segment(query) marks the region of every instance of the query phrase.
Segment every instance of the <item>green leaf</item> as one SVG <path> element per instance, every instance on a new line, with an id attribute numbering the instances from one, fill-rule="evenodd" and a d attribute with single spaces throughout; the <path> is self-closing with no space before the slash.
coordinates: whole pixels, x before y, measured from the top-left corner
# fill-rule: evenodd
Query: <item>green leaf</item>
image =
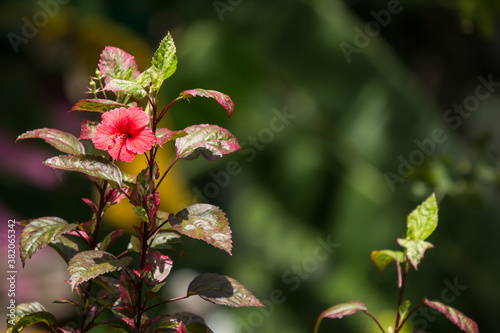
<path id="1" fill-rule="evenodd" d="M 71 259 L 68 265 L 68 269 L 70 276 L 70 282 L 72 290 L 74 290 L 76 286 L 91 279 L 109 272 L 117 271 L 129 265 L 134 260 L 130 257 L 124 257 L 120 259 L 116 259 L 116 257 L 110 253 L 98 250 L 90 250 L 78 253 Z"/>
<path id="2" fill-rule="evenodd" d="M 381 251 L 372 251 L 371 255 L 371 259 L 375 264 L 378 270 L 381 272 L 391 263 L 395 261 L 400 263 L 404 261 L 405 260 L 405 256 L 403 252 L 401 251 L 383 250 L 379 250 Z"/>
<path id="3" fill-rule="evenodd" d="M 418 271 L 418 266 L 425 253 L 426 250 L 435 247 L 431 243 L 420 240 L 402 239 L 397 239 L 399 245 L 406 248 L 406 255 L 414 268 Z"/>
<path id="4" fill-rule="evenodd" d="M 169 32 L 163 39 L 160 43 L 159 47 L 154 54 L 152 60 L 152 65 L 150 74 L 152 79 L 152 90 L 158 91 L 164 81 L 168 78 L 176 71 L 177 67 L 177 63 L 176 48 L 172 37 Z"/>
<path id="5" fill-rule="evenodd" d="M 241 148 L 235 136 L 227 130 L 215 125 L 204 124 L 200 125 L 195 125 L 185 128 L 184 130 L 188 135 L 176 139 L 175 144 L 177 158 L 184 158 L 189 160 L 197 158 L 201 154 L 208 160 L 213 161 L 223 156 L 223 155 L 231 153 Z"/>
<path id="6" fill-rule="evenodd" d="M 140 251 L 141 243 L 138 237 L 134 235 L 131 235 L 129 246 L 128 248 L 130 248 L 134 251 L 139 253 Z"/>
<path id="7" fill-rule="evenodd" d="M 197 295 L 206 300 L 215 304 L 236 307 L 258 307 L 265 306 L 249 291 L 239 282 L 233 278 L 215 273 L 204 273 L 195 278 L 188 287 L 188 295 Z"/>
<path id="8" fill-rule="evenodd" d="M 70 111 L 81 111 L 98 112 L 103 113 L 111 110 L 117 108 L 127 107 L 127 105 L 119 103 L 115 101 L 106 99 L 82 99 L 73 106 Z"/>
<path id="9" fill-rule="evenodd" d="M 110 46 L 106 46 L 101 55 L 98 66 L 100 73 L 104 78 L 105 82 L 108 83 L 112 79 L 117 79 L 132 80 L 139 76 L 139 70 L 133 56 L 119 48 Z"/>
<path id="10" fill-rule="evenodd" d="M 431 301 L 424 297 L 424 304 L 442 313 L 452 322 L 456 325 L 463 331 L 469 333 L 477 333 L 479 332 L 477 323 L 465 315 L 461 312 L 455 309 L 440 302 Z"/>
<path id="11" fill-rule="evenodd" d="M 412 303 L 408 300 L 404 300 L 399 307 L 398 310 L 400 314 L 400 322 L 397 324 L 399 325 L 403 320 L 404 322 L 405 318 L 409 312 L 409 308 L 411 304 Z"/>
<path id="12" fill-rule="evenodd" d="M 345 316 L 348 316 L 360 311 L 365 312 L 367 309 L 364 303 L 356 301 L 353 301 L 345 303 L 339 304 L 331 307 L 321 313 L 318 318 L 315 326 L 314 333 L 317 333 L 321 322 L 323 318 L 339 319 Z"/>
<path id="13" fill-rule="evenodd" d="M 231 230 L 225 214 L 219 207 L 208 204 L 194 204 L 182 210 L 175 215 L 170 214 L 168 218 L 171 226 L 177 231 L 182 234 L 193 238 L 202 240 L 210 244 L 231 254 L 232 243 L 231 236 Z"/>
<path id="14" fill-rule="evenodd" d="M 155 237 L 152 243 L 151 244 L 151 248 L 162 249 L 171 249 L 173 244 L 181 243 L 182 239 L 179 233 L 175 231 L 161 230 Z"/>
<path id="15" fill-rule="evenodd" d="M 56 240 L 63 234 L 75 229 L 79 225 L 75 223 L 69 224 L 63 219 L 58 217 L 41 217 L 30 221 L 23 230 L 20 237 L 19 245 L 20 256 L 24 267 L 26 259 L 29 258 L 40 249 L 46 246 L 50 243 Z"/>
<path id="16" fill-rule="evenodd" d="M 135 206 L 133 210 L 137 218 L 141 221 L 145 222 L 149 222 L 149 218 L 146 211 L 143 207 L 139 206 Z"/>
<path id="17" fill-rule="evenodd" d="M 30 303 L 23 303 L 18 305 L 15 309 L 14 318 L 9 314 L 7 316 L 9 325 L 15 324 L 9 328 L 8 332 L 21 332 L 25 328 L 34 324 L 42 322 L 46 323 L 48 326 L 53 327 L 56 321 L 55 317 L 46 310 L 44 306 L 37 302 Z"/>
<path id="18" fill-rule="evenodd" d="M 46 128 L 41 128 L 24 133 L 17 138 L 16 141 L 21 139 L 38 138 L 42 139 L 51 145 L 55 148 L 64 153 L 74 155 L 85 154 L 85 149 L 82 143 L 76 137 L 69 133 L 64 132 L 56 129 Z"/>
<path id="19" fill-rule="evenodd" d="M 433 194 L 427 199 L 412 212 L 409 215 L 407 219 L 407 233 L 406 235 L 407 239 L 420 240 L 424 240 L 430 236 L 437 226 L 438 218 L 438 208 L 435 196 L 435 194 Z"/>
<path id="20" fill-rule="evenodd" d="M 141 99 L 145 97 L 147 93 L 143 87 L 139 84 L 133 81 L 123 80 L 117 79 L 113 79 L 105 85 L 104 90 L 112 91 L 115 92 L 119 91 L 124 92 L 133 96 L 137 98 L 137 99 Z"/>
<path id="21" fill-rule="evenodd" d="M 65 155 L 60 155 L 48 159 L 43 163 L 47 166 L 58 169 L 81 172 L 90 176 L 106 180 L 110 182 L 115 187 L 121 187 L 122 183 L 122 174 L 120 169 L 114 164 L 108 160 L 100 156 L 84 155 L 71 156 Z"/>
<path id="22" fill-rule="evenodd" d="M 231 98 L 227 95 L 218 91 L 213 90 L 197 89 L 184 90 L 186 91 L 181 92 L 179 96 L 185 99 L 189 99 L 189 98 L 197 96 L 215 99 L 218 103 L 224 107 L 228 113 L 230 118 L 234 111 L 234 104 Z"/>
<path id="23" fill-rule="evenodd" d="M 19 319 L 19 320 L 13 328 L 11 333 L 16 333 L 20 332 L 27 327 L 37 323 L 44 323 L 50 327 L 53 328 L 56 322 L 56 318 L 51 313 L 44 311 L 36 312 L 26 315 Z"/>
<path id="24" fill-rule="evenodd" d="M 64 236 L 65 235 L 61 235 L 59 238 L 51 242 L 49 245 L 52 248 L 61 256 L 66 263 L 68 263 L 71 258 L 79 251 L 79 247 L 78 244 Z"/>

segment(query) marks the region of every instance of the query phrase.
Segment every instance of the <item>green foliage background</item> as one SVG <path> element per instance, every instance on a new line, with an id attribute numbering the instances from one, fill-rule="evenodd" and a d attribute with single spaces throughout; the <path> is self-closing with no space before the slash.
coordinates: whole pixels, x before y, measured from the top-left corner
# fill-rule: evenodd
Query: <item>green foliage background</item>
<path id="1" fill-rule="evenodd" d="M 254 309 L 222 309 L 236 324 L 247 323 L 241 332 L 311 333 L 318 314 L 331 305 L 352 300 L 363 301 L 374 314 L 388 317 L 397 300 L 394 266 L 381 276 L 369 258 L 371 249 L 398 249 L 395 239 L 404 233 L 407 214 L 434 190 L 438 196 L 440 211 L 439 226 L 429 241 L 437 246 L 426 254 L 418 272 L 409 276 L 409 296 L 415 304 L 424 296 L 437 300 L 444 296 L 448 280 L 467 287 L 449 304 L 477 321 L 482 332 L 495 331 L 500 297 L 500 269 L 499 152 L 499 95 L 497 90 L 454 128 L 444 112 L 474 95 L 480 76 L 500 82 L 499 4 L 495 1 L 400 1 L 403 11 L 392 16 L 386 27 L 347 62 L 339 46 L 343 42 L 354 45 L 355 26 L 363 30 L 375 13 L 387 8 L 389 1 L 292 0 L 284 1 L 220 0 L 232 9 L 219 14 L 213 1 L 70 1 L 63 5 L 16 54 L 6 34 L 13 32 L 20 35 L 24 16 L 29 20 L 42 8 L 38 1 L 5 1 L 0 2 L 2 40 L 1 65 L 2 119 L 0 123 L 1 221 L 58 214 L 68 220 L 81 218 L 82 206 L 67 205 L 92 192 L 82 177 L 69 176 L 60 184 L 51 172 L 37 175 L 39 164 L 54 152 L 42 144 L 33 146 L 44 152 L 36 158 L 16 153 L 15 137 L 25 131 L 40 127 L 55 127 L 78 135 L 81 116 L 66 112 L 82 95 L 104 45 L 114 45 L 134 55 L 143 71 L 160 39 L 170 30 L 176 42 L 179 60 L 178 71 L 163 85 L 163 97 L 167 102 L 183 90 L 198 87 L 222 91 L 232 96 L 236 107 L 234 116 L 228 121 L 214 101 L 199 99 L 173 107 L 171 123 L 176 130 L 193 123 L 216 123 L 231 130 L 244 146 L 241 152 L 212 163 L 205 161 L 183 162 L 191 196 L 201 192 L 209 202 L 225 209 L 233 230 L 234 249 L 232 258 L 206 245 L 188 241 L 189 253 L 179 265 L 196 268 L 200 272 L 218 272 L 238 279 L 263 301 L 281 300 L 262 313 Z M 430 139 L 435 129 L 443 129 L 446 137 L 419 166 L 391 190 L 383 173 L 398 173 L 399 164 L 419 148 L 414 141 Z M 324 320 L 319 332 L 376 332 L 369 319 L 358 315 L 340 321 Z M 338 245 L 331 256 L 312 265 L 319 239 L 329 239 Z M 437 332 L 458 330 L 438 315 L 425 330 Z M 220 173 L 227 170 L 229 161 L 236 161 L 239 168 L 226 180 Z M 277 114 L 289 114 L 287 121 L 277 122 Z M 22 176 L 19 170 L 31 169 L 33 177 Z"/>

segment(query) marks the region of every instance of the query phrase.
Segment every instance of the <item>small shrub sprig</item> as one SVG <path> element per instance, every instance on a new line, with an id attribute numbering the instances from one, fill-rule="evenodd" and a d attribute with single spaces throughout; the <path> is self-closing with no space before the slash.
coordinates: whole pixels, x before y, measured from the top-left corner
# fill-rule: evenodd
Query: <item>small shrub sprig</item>
<path id="1" fill-rule="evenodd" d="M 152 59 L 151 67 L 140 73 L 133 56 L 116 47 L 106 47 L 101 55 L 95 77 L 91 78 L 89 91 L 94 98 L 81 100 L 70 110 L 102 113 L 102 120 L 98 122 L 87 120 L 83 122 L 80 137 L 53 128 L 42 128 L 23 133 L 18 139 L 41 138 L 63 154 L 46 159 L 44 164 L 52 168 L 83 173 L 96 187 L 99 196 L 96 200 L 82 199 L 89 207 L 91 215 L 80 222 L 69 223 L 60 217 L 50 216 L 21 221 L 24 228 L 18 241 L 22 265 L 39 250 L 47 246 L 53 248 L 68 265 L 69 283 L 75 295 L 75 299 L 61 299 L 54 301 L 75 307 L 80 321 L 77 326 L 56 327 L 56 318 L 37 302 L 18 304 L 15 315 L 8 318 L 9 332 L 16 333 L 35 323 L 45 323 L 53 332 L 84 333 L 99 325 L 105 325 L 109 333 L 136 332 L 212 332 L 198 315 L 188 312 L 150 316 L 152 310 L 166 303 L 177 301 L 196 295 L 212 303 L 235 307 L 262 306 L 261 302 L 235 279 L 215 273 L 204 273 L 196 277 L 183 294 L 173 299 L 165 299 L 159 291 L 166 283 L 174 262 L 168 255 L 183 236 L 201 240 L 231 254 L 232 246 L 231 230 L 224 212 L 217 206 L 202 203 L 194 204 L 174 213 L 159 211 L 160 199 L 158 187 L 178 159 L 192 160 L 201 155 L 211 161 L 240 149 L 237 139 L 226 129 L 210 124 L 193 125 L 181 130 L 174 130 L 158 126 L 163 117 L 176 102 L 200 96 L 215 99 L 231 117 L 235 106 L 229 96 L 217 91 L 200 89 L 186 90 L 162 109 L 158 104 L 158 93 L 164 81 L 177 70 L 176 48 L 172 37 L 169 33 L 161 42 Z M 114 230 L 106 235 L 102 235 L 102 221 L 108 207 L 128 199 L 138 222 L 134 227 L 135 234 L 128 236 L 121 230 Z M 168 143 L 174 143 L 176 155 L 166 170 L 160 170 L 156 162 L 157 152 Z M 117 161 L 129 162 L 139 157 L 145 159 L 145 168 L 136 176 L 121 171 Z M 130 237 L 130 245 L 116 254 L 109 252 L 112 244 L 120 237 Z M 85 147 L 81 140 L 88 140 Z"/>
<path id="2" fill-rule="evenodd" d="M 400 332 L 407 321 L 416 310 L 425 306 L 429 307 L 443 314 L 463 331 L 469 333 L 479 333 L 477 323 L 459 311 L 441 302 L 431 300 L 424 298 L 421 303 L 410 309 L 411 304 L 409 300 L 404 300 L 404 293 L 408 274 L 412 267 L 417 270 L 426 250 L 435 246 L 425 241 L 436 229 L 438 221 L 438 208 L 435 195 L 433 194 L 408 215 L 406 238 L 397 238 L 398 244 L 403 247 L 404 251 L 383 250 L 371 252 L 371 259 L 381 273 L 390 263 L 395 262 L 397 266 L 399 293 L 398 297 L 395 324 L 387 329 L 387 333 L 395 333 Z M 370 313 L 364 303 L 357 301 L 352 301 L 330 307 L 320 314 L 317 320 L 314 332 L 318 332 L 320 324 L 323 318 L 339 318 L 361 312 L 369 316 L 376 324 L 382 332 L 386 332 L 375 316 Z"/>

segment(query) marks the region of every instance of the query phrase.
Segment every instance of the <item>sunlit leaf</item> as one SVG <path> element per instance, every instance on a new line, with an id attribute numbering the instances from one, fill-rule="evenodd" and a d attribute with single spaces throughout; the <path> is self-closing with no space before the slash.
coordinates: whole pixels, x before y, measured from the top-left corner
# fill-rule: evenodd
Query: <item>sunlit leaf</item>
<path id="1" fill-rule="evenodd" d="M 215 125 L 201 124 L 203 125 L 195 125 L 185 128 L 184 130 L 188 135 L 176 139 L 175 144 L 177 158 L 184 158 L 189 160 L 197 158 L 201 154 L 208 160 L 213 161 L 223 156 L 223 155 L 231 153 L 241 148 L 235 136 L 226 129 L 220 127 Z"/>
<path id="2" fill-rule="evenodd" d="M 319 316 L 316 323 L 314 333 L 317 333 L 320 324 L 323 318 L 339 319 L 345 316 L 348 316 L 360 311 L 365 312 L 367 309 L 364 303 L 356 301 L 352 301 L 350 302 L 344 303 L 333 306 L 322 312 Z"/>
<path id="3" fill-rule="evenodd" d="M 250 291 L 235 279 L 215 273 L 204 273 L 195 278 L 188 287 L 188 295 L 198 295 L 205 300 L 209 301 L 216 304 L 234 307 L 259 307 L 263 305 Z"/>
<path id="4" fill-rule="evenodd" d="M 181 92 L 179 96 L 185 99 L 189 99 L 189 98 L 197 96 L 215 99 L 218 103 L 224 107 L 228 113 L 230 118 L 234 111 L 234 104 L 231 98 L 227 95 L 223 93 L 214 90 L 196 89 L 185 90 L 185 91 Z"/>
<path id="5" fill-rule="evenodd" d="M 120 187 L 122 183 L 122 174 L 119 168 L 114 164 L 108 160 L 100 156 L 84 155 L 71 156 L 65 155 L 60 155 L 47 159 L 44 164 L 53 168 L 61 169 L 71 171 L 76 171 L 81 172 L 90 176 L 110 181 L 113 186 Z"/>
<path id="6" fill-rule="evenodd" d="M 455 309 L 440 302 L 431 301 L 424 297 L 424 304 L 442 313 L 452 322 L 456 325 L 463 331 L 469 333 L 477 333 L 479 332 L 477 323 L 465 315 L 461 312 Z"/>
<path id="7" fill-rule="evenodd" d="M 372 251 L 371 255 L 371 259 L 375 264 L 378 270 L 381 272 L 391 263 L 395 261 L 400 263 L 404 261 L 405 259 L 404 253 L 400 251 L 385 250 L 381 250 L 379 251 Z"/>
<path id="8" fill-rule="evenodd" d="M 150 70 L 150 75 L 152 79 L 152 88 L 157 91 L 159 90 L 163 82 L 168 78 L 176 71 L 177 67 L 177 63 L 176 48 L 172 37 L 169 32 L 163 39 L 160 44 L 158 48 L 155 52 L 152 59 L 152 66 Z"/>
<path id="9" fill-rule="evenodd" d="M 112 100 L 104 99 L 82 99 L 73 106 L 70 111 L 81 111 L 98 112 L 103 113 L 111 110 L 116 108 L 127 107 L 125 104 L 122 104 Z"/>
<path id="10" fill-rule="evenodd" d="M 63 234 L 75 229 L 79 225 L 75 223 L 69 224 L 63 219 L 58 217 L 41 217 L 30 221 L 24 228 L 21 234 L 19 242 L 19 246 L 20 256 L 24 267 L 26 259 L 31 257 L 36 252 L 50 243 L 58 239 Z"/>
<path id="11" fill-rule="evenodd" d="M 110 253 L 98 250 L 91 250 L 78 253 L 71 259 L 68 265 L 68 269 L 70 276 L 70 281 L 72 289 L 74 289 L 78 285 L 91 279 L 103 274 L 119 270 L 124 267 L 128 266 L 133 260 L 131 257 L 125 257 L 118 259 Z"/>
<path id="12" fill-rule="evenodd" d="M 134 96 L 139 99 L 141 99 L 146 96 L 147 93 L 141 85 L 133 81 L 123 80 L 117 79 L 113 79 L 105 85 L 104 90 L 112 91 L 115 92 L 120 91 Z"/>
<path id="13" fill-rule="evenodd" d="M 427 199 L 413 211 L 409 215 L 407 219 L 407 233 L 406 235 L 408 239 L 419 240 L 424 240 L 431 235 L 437 226 L 438 220 L 438 208 L 435 196 L 435 194 L 433 194 Z"/>
<path id="14" fill-rule="evenodd" d="M 417 270 L 420 262 L 424 255 L 426 250 L 435 247 L 431 243 L 420 240 L 402 239 L 397 239 L 398 244 L 405 248 L 406 248 L 406 254 L 409 260 L 413 267 Z"/>
<path id="15" fill-rule="evenodd" d="M 69 133 L 64 132 L 56 129 L 46 128 L 41 128 L 24 133 L 17 138 L 16 141 L 21 139 L 38 138 L 42 139 L 60 151 L 69 154 L 74 155 L 85 154 L 85 149 L 81 142 L 76 137 Z"/>
<path id="16" fill-rule="evenodd" d="M 140 74 L 136 63 L 133 56 L 122 50 L 116 47 L 107 46 L 101 54 L 98 66 L 99 70 L 105 81 L 107 84 L 112 79 L 116 79 L 131 80 L 135 78 Z"/>
<path id="17" fill-rule="evenodd" d="M 210 204 L 194 204 L 182 210 L 175 215 L 170 214 L 168 218 L 170 225 L 177 231 L 182 234 L 193 238 L 202 240 L 210 244 L 231 254 L 232 243 L 231 236 L 231 230 L 227 219 L 224 212 L 218 207 Z"/>

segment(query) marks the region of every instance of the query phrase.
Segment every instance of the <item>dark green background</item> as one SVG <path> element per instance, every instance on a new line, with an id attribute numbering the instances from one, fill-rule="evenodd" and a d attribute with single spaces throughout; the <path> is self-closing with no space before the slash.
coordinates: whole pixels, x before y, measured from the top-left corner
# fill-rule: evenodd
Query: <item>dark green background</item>
<path id="1" fill-rule="evenodd" d="M 253 309 L 223 309 L 227 319 L 251 324 L 240 332 L 311 333 L 318 314 L 331 305 L 352 300 L 364 301 L 374 315 L 385 315 L 397 304 L 396 268 L 392 267 L 380 275 L 368 256 L 375 249 L 399 249 L 395 239 L 404 235 L 407 214 L 434 190 L 439 200 L 439 226 L 429 240 L 436 246 L 425 257 L 418 272 L 411 271 L 407 296 L 416 304 L 423 297 L 445 301 L 447 284 L 454 281 L 463 286 L 449 304 L 477 321 L 482 332 L 493 332 L 497 328 L 500 297 L 500 241 L 498 156 L 500 152 L 498 87 L 466 116 L 446 111 L 473 98 L 482 78 L 500 82 L 500 51 L 497 1 L 459 1 L 450 6 L 446 1 L 401 1 L 396 14 L 347 61 L 339 45 L 355 44 L 357 29 L 365 30 L 369 21 L 396 1 L 282 1 L 220 0 L 231 9 L 219 13 L 213 1 L 71 1 L 59 7 L 42 27 L 15 50 L 7 34 L 23 35 L 24 16 L 30 23 L 43 6 L 37 1 L 1 1 L 1 28 L 2 118 L 0 122 L 1 219 L 58 215 L 70 221 L 82 219 L 80 197 L 91 195 L 91 188 L 81 175 L 66 175 L 63 182 L 39 163 L 56 152 L 41 142 L 12 143 L 21 132 L 41 127 L 55 127 L 77 135 L 83 115 L 66 112 L 84 93 L 104 45 L 115 45 L 136 56 L 141 70 L 147 69 L 151 54 L 168 30 L 177 44 L 178 70 L 163 86 L 162 97 L 166 103 L 182 90 L 199 87 L 229 93 L 236 105 L 234 116 L 228 121 L 219 105 L 209 100 L 193 99 L 191 103 L 176 104 L 170 118 L 176 130 L 193 123 L 216 123 L 233 131 L 244 150 L 212 163 L 204 160 L 184 161 L 175 167 L 184 168 L 189 189 L 204 192 L 207 202 L 221 206 L 227 213 L 233 230 L 234 256 L 188 240 L 189 254 L 176 266 L 229 275 L 243 282 L 260 300 L 276 303 L 263 313 Z M 320 332 L 376 332 L 376 326 L 359 314 L 342 320 L 324 320 Z M 434 320 L 423 320 L 422 314 L 412 322 L 429 332 L 459 332 L 440 315 Z M 419 154 L 425 158 L 391 188 L 383 174 L 397 173 L 403 162 Z M 320 242 L 328 238 L 338 245 L 326 261 L 313 259 Z M 221 172 L 227 170 L 229 161 L 237 161 L 239 168 L 226 180 Z M 214 174 L 219 175 L 219 194 L 204 191 L 215 183 Z M 435 130 L 442 131 L 441 142 L 429 143 Z M 416 140 L 427 143 L 427 154 L 420 153 Z M 290 114 L 282 124 L 275 120 L 277 114 Z M 305 264 L 308 273 L 292 273 Z"/>

